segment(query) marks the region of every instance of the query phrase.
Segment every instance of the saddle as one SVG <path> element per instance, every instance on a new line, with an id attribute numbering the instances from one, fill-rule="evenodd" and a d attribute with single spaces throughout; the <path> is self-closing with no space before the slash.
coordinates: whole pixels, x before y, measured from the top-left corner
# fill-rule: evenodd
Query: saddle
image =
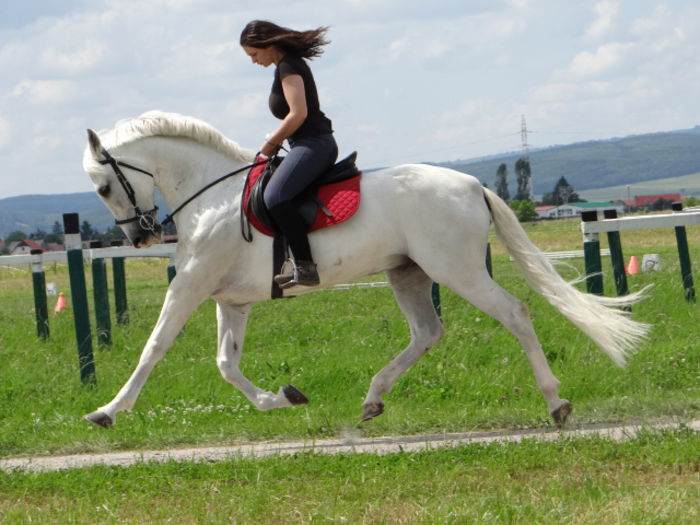
<path id="1" fill-rule="evenodd" d="M 361 173 L 356 166 L 357 153 L 353 152 L 320 176 L 312 185 L 293 201 L 307 226 L 309 232 L 340 223 L 352 217 L 359 207 Z M 276 228 L 264 202 L 264 191 L 275 170 L 284 158 L 274 157 L 265 162 L 265 157 L 258 156 L 247 177 L 242 195 L 241 231 L 245 241 L 252 242 L 252 232 L 251 225 L 263 234 L 273 237 L 273 261 L 272 276 L 279 273 L 288 254 L 288 248 L 286 240 Z M 271 298 L 275 299 L 283 296 L 282 289 L 272 280 Z"/>
<path id="2" fill-rule="evenodd" d="M 324 173 L 293 202 L 307 226 L 309 232 L 339 223 L 351 217 L 359 207 L 359 182 L 361 175 L 356 166 L 357 152 L 353 152 Z M 275 237 L 281 233 L 277 230 L 264 202 L 264 191 L 272 175 L 284 158 L 275 156 L 266 163 L 254 166 L 249 172 L 243 194 L 243 208 L 247 219 L 259 232 Z M 264 157 L 257 157 L 255 162 L 264 161 Z M 244 235 L 247 241 L 251 235 Z"/>

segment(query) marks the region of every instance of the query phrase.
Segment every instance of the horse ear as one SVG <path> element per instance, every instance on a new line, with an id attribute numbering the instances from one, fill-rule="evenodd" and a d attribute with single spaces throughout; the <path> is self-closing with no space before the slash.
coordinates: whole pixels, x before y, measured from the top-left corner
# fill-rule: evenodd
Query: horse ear
<path id="1" fill-rule="evenodd" d="M 97 133 L 91 129 L 87 129 L 88 139 L 89 144 L 92 155 L 95 160 L 100 160 L 102 157 L 102 147 L 100 139 Z"/>

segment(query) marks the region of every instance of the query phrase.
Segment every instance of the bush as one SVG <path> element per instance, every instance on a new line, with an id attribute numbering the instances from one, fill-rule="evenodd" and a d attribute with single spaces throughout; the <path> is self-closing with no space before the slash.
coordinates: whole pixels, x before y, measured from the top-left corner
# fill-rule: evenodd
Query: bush
<path id="1" fill-rule="evenodd" d="M 515 213 L 519 221 L 522 222 L 534 221 L 537 217 L 537 214 L 535 210 L 535 205 L 532 201 L 526 200 L 512 200 L 509 204 L 511 208 Z"/>

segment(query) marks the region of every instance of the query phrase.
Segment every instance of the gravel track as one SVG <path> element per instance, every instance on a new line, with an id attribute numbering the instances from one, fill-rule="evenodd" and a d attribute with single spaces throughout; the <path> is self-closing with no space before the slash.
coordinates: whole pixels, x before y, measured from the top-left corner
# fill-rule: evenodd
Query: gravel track
<path id="1" fill-rule="evenodd" d="M 239 457 L 254 458 L 310 452 L 324 454 L 368 453 L 375 454 L 386 454 L 454 447 L 474 443 L 517 442 L 527 439 L 536 439 L 542 441 L 553 441 L 563 437 L 574 437 L 599 436 L 620 441 L 634 438 L 642 430 L 678 429 L 684 426 L 700 433 L 700 418 L 689 421 L 669 421 L 619 424 L 592 424 L 558 430 L 554 429 L 537 429 L 506 431 L 472 432 L 365 438 L 349 436 L 345 438 L 281 442 L 256 442 L 227 446 L 128 451 L 53 456 L 15 457 L 0 459 L 0 470 L 7 471 L 44 472 L 88 467 L 96 465 L 127 466 L 143 462 L 190 461 L 220 461 Z"/>

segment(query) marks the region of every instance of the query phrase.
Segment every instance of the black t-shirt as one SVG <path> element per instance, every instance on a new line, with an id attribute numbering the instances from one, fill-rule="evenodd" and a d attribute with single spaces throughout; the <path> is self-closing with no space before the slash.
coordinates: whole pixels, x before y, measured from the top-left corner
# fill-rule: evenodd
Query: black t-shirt
<path id="1" fill-rule="evenodd" d="M 309 67 L 303 58 L 287 53 L 278 63 L 275 71 L 273 83 L 269 99 L 269 106 L 273 115 L 279 119 L 284 119 L 289 112 L 289 107 L 284 95 L 282 87 L 282 79 L 294 74 L 300 75 L 304 84 L 307 112 L 307 117 L 299 128 L 290 137 L 295 139 L 332 133 L 332 123 L 320 109 L 317 90 L 313 76 Z"/>

